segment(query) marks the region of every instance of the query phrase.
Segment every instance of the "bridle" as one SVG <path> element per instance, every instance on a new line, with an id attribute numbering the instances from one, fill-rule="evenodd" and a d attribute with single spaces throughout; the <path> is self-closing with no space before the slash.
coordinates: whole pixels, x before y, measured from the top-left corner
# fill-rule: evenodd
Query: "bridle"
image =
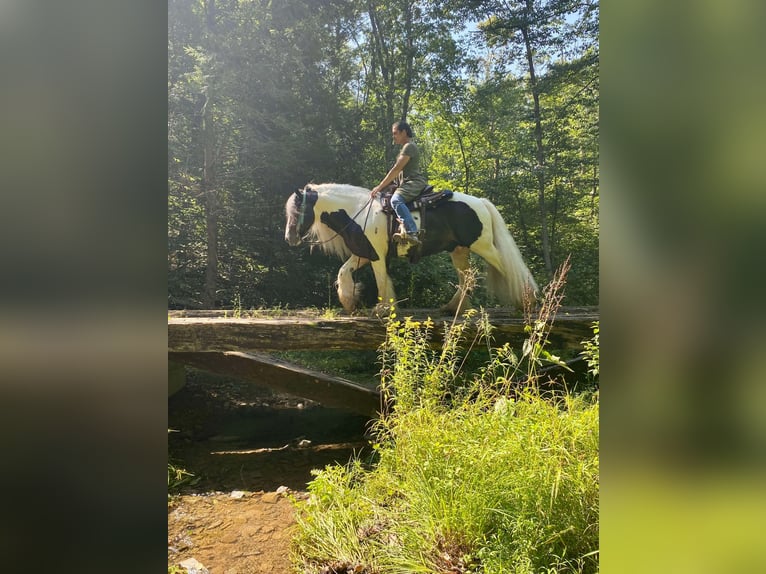
<path id="1" fill-rule="evenodd" d="M 305 219 L 306 210 L 306 206 L 308 202 L 308 198 L 309 194 L 312 194 L 314 198 L 314 204 L 318 196 L 317 192 L 312 189 L 303 189 L 300 196 L 301 200 L 301 203 L 298 214 L 298 221 L 297 228 L 299 231 L 302 227 Z"/>

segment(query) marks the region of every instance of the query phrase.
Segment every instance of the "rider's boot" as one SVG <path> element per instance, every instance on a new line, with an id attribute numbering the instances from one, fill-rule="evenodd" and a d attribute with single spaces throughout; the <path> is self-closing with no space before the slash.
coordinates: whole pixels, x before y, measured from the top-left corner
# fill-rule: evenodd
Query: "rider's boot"
<path id="1" fill-rule="evenodd" d="M 399 231 L 392 236 L 396 241 L 408 243 L 418 245 L 421 243 L 418 232 L 406 232 L 401 226 Z"/>

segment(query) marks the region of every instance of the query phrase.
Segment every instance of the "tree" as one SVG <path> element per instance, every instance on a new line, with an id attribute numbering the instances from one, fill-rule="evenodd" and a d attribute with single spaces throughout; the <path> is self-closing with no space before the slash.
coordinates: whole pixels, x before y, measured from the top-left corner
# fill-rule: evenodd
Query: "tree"
<path id="1" fill-rule="evenodd" d="M 553 62 L 593 47 L 594 40 L 593 25 L 595 5 L 574 0 L 517 0 L 513 1 L 475 0 L 466 2 L 445 2 L 445 5 L 466 15 L 481 20 L 479 28 L 488 47 L 494 50 L 505 50 L 504 58 L 508 63 L 508 68 L 523 71 L 530 102 L 531 139 L 533 146 L 527 153 L 531 160 L 531 169 L 535 182 L 541 250 L 546 272 L 550 277 L 554 267 L 552 257 L 550 198 L 551 168 L 548 161 L 549 145 L 546 130 L 547 116 L 550 112 L 542 102 L 550 82 L 544 81 Z"/>
<path id="2" fill-rule="evenodd" d="M 357 166 L 354 160 L 338 161 L 350 148 L 343 135 L 354 120 L 340 110 L 350 101 L 348 79 L 352 69 L 345 54 L 336 52 L 352 29 L 347 20 L 354 15 L 344 4 L 301 1 L 275 4 L 179 0 L 171 0 L 169 7 L 169 94 L 168 117 L 169 141 L 169 253 L 171 292 L 176 303 L 212 307 L 246 294 L 250 301 L 274 301 L 283 291 L 273 285 L 286 271 L 281 261 L 301 263 L 286 253 L 278 231 L 283 219 L 282 208 L 288 192 L 314 178 L 332 178 L 341 166 Z M 185 241 L 193 228 L 195 235 L 193 253 Z M 204 243 L 200 245 L 198 234 L 203 229 Z"/>

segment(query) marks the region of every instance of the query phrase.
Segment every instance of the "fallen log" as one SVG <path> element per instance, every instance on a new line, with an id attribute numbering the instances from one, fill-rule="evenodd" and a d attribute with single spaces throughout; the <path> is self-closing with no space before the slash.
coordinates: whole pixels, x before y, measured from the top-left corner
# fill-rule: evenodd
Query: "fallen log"
<path id="1" fill-rule="evenodd" d="M 341 408 L 372 417 L 376 417 L 380 407 L 380 399 L 377 390 L 368 388 L 351 381 L 294 365 L 263 354 L 230 351 L 228 352 L 169 352 L 169 360 L 175 363 L 186 364 L 204 370 L 234 377 L 268 387 L 276 391 L 316 401 L 326 406 Z"/>
<path id="2" fill-rule="evenodd" d="M 377 349 L 385 339 L 386 326 L 382 319 L 368 317 L 341 317 L 328 319 L 313 317 L 260 318 L 256 317 L 241 318 L 201 316 L 179 316 L 170 314 L 168 320 L 168 352 L 199 352 L 313 350 L 366 350 Z M 600 318 L 596 308 L 581 308 L 570 310 L 562 308 L 558 313 L 551 328 L 548 345 L 550 349 L 582 348 L 582 341 L 592 337 L 592 323 Z M 496 311 L 488 313 L 492 328 L 492 346 L 499 346 L 507 342 L 519 349 L 528 335 L 524 332 L 525 320 L 521 317 Z M 441 346 L 445 329 L 443 325 L 451 323 L 451 319 L 421 310 L 401 314 L 418 320 L 433 317 L 435 324 L 431 337 L 432 346 Z M 467 340 L 471 342 L 476 330 L 472 327 L 466 333 Z"/>

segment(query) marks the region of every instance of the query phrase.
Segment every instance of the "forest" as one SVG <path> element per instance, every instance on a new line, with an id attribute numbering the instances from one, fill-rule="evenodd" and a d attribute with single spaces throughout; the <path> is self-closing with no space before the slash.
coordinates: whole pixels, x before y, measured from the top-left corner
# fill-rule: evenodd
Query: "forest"
<path id="1" fill-rule="evenodd" d="M 597 305 L 599 296 L 599 4 L 590 0 L 168 0 L 168 308 L 338 307 L 333 283 L 340 262 L 305 247 L 290 248 L 284 240 L 284 205 L 290 193 L 310 182 L 338 182 L 373 188 L 393 163 L 399 148 L 391 143 L 390 126 L 401 119 L 411 123 L 429 180 L 438 190 L 447 188 L 487 198 L 498 207 L 539 285 L 545 285 L 568 256 L 571 261 L 565 305 Z M 394 259 L 390 271 L 404 306 L 429 308 L 453 292 L 456 275 L 446 254 L 411 265 Z M 359 271 L 357 280 L 370 285 L 365 304 L 376 304 L 370 268 Z M 477 302 L 490 305 L 479 283 Z"/>

